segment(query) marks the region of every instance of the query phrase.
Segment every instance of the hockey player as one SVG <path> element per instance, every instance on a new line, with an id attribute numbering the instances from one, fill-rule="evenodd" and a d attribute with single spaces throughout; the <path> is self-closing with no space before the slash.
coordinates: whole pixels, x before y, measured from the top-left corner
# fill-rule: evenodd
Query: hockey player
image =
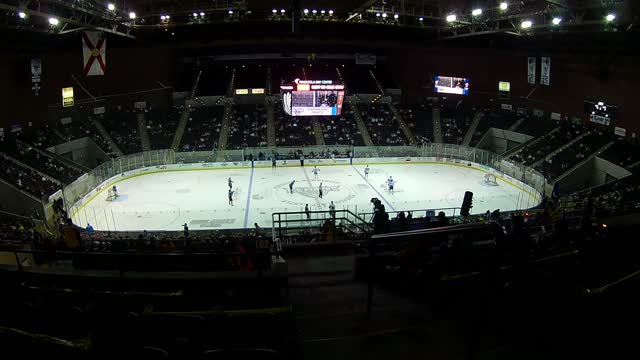
<path id="1" fill-rule="evenodd" d="M 275 170 L 277 167 L 275 155 L 272 159 L 272 170 Z"/>
<path id="2" fill-rule="evenodd" d="M 230 191 L 233 187 L 233 184 L 234 182 L 231 178 L 230 176 L 228 179 L 228 184 Z"/>
<path id="3" fill-rule="evenodd" d="M 116 185 L 113 185 L 112 189 L 113 195 L 116 199 L 118 197 L 118 193 Z"/>
<path id="4" fill-rule="evenodd" d="M 364 170 L 365 179 L 368 179 L 368 177 L 370 169 L 368 165 L 367 164 Z"/>
<path id="5" fill-rule="evenodd" d="M 319 198 L 322 198 L 323 196 L 323 192 L 322 183 L 320 183 L 319 188 Z"/>
<path id="6" fill-rule="evenodd" d="M 394 191 L 394 185 L 395 181 L 391 178 L 391 175 L 387 181 L 388 189 L 389 193 L 393 193 Z"/>
<path id="7" fill-rule="evenodd" d="M 290 193 L 293 194 L 293 189 L 295 182 L 295 180 L 293 180 L 289 185 Z"/>
<path id="8" fill-rule="evenodd" d="M 314 175 L 315 180 L 318 180 L 320 169 L 318 169 L 315 165 L 314 168 L 313 167 L 312 172 Z"/>
<path id="9" fill-rule="evenodd" d="M 228 192 L 228 195 L 229 205 L 234 205 L 233 203 L 233 199 L 234 191 L 230 188 Z"/>

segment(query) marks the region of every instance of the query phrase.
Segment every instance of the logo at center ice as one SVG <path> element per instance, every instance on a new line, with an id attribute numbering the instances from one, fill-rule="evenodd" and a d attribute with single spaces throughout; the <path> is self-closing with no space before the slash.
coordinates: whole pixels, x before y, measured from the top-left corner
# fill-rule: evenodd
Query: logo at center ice
<path id="1" fill-rule="evenodd" d="M 283 183 L 276 185 L 276 190 L 279 200 L 287 204 L 303 206 L 311 200 L 319 199 L 319 182 L 314 180 L 313 186 L 309 186 L 308 183 L 300 183 L 299 187 L 297 181 L 293 188 L 293 194 L 290 192 L 289 183 Z M 355 197 L 355 193 L 350 187 L 335 181 L 322 180 L 323 198 L 327 198 L 331 193 L 330 200 L 334 201 L 335 204 L 345 203 L 351 200 Z"/>

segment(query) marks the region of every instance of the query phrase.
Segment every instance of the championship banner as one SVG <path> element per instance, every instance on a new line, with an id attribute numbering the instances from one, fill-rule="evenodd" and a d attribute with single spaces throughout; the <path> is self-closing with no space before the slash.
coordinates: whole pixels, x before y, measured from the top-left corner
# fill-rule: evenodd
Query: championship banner
<path id="1" fill-rule="evenodd" d="M 550 57 L 541 57 L 541 84 L 549 86 L 550 84 Z"/>
<path id="2" fill-rule="evenodd" d="M 31 70 L 32 88 L 34 96 L 39 96 L 39 92 L 41 88 L 40 86 L 42 71 L 42 63 L 41 59 L 37 58 L 35 59 L 31 59 Z"/>
<path id="3" fill-rule="evenodd" d="M 104 33 L 100 32 L 83 32 L 82 37 L 83 45 L 84 75 L 89 76 L 104 75 L 106 68 L 106 37 Z"/>
<path id="4" fill-rule="evenodd" d="M 535 57 L 528 57 L 528 83 L 531 84 L 536 84 L 536 68 L 537 62 Z"/>

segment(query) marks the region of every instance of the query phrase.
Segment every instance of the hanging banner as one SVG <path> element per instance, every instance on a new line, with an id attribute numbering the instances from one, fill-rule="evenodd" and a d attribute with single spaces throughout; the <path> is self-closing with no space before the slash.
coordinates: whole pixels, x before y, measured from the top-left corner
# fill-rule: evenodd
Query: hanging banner
<path id="1" fill-rule="evenodd" d="M 31 72 L 32 82 L 39 82 L 41 81 L 42 69 L 42 63 L 41 59 L 37 58 L 35 59 L 31 59 Z"/>
<path id="2" fill-rule="evenodd" d="M 535 57 L 528 57 L 528 83 L 531 84 L 536 84 L 536 68 L 537 62 Z"/>
<path id="3" fill-rule="evenodd" d="M 82 39 L 83 45 L 84 75 L 87 76 L 104 75 L 106 68 L 106 37 L 104 33 L 100 32 L 82 32 Z"/>
<path id="4" fill-rule="evenodd" d="M 550 84 L 550 57 L 541 57 L 541 79 L 540 84 L 549 86 Z"/>
<path id="5" fill-rule="evenodd" d="M 73 87 L 69 87 L 67 88 L 62 88 L 63 107 L 70 107 L 74 105 L 74 94 Z"/>
<path id="6" fill-rule="evenodd" d="M 39 92 L 41 88 L 40 86 L 42 71 L 42 62 L 40 58 L 31 59 L 31 70 L 32 88 L 34 96 L 39 96 Z"/>

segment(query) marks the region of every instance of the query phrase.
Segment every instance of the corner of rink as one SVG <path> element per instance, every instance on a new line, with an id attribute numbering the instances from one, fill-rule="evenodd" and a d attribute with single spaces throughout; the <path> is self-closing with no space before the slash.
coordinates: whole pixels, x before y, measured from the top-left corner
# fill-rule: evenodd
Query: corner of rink
<path id="1" fill-rule="evenodd" d="M 465 190 L 474 192 L 474 214 L 497 209 L 504 211 L 525 209 L 537 206 L 541 201 L 541 194 L 534 188 L 508 175 L 472 162 L 435 158 L 368 158 L 353 160 L 352 164 L 346 159 L 308 159 L 303 167 L 296 161 L 279 161 L 274 169 L 270 161 L 254 162 L 254 168 L 250 162 L 191 164 L 179 164 L 133 170 L 110 178 L 79 199 L 70 210 L 74 223 L 83 227 L 90 223 L 96 230 L 117 231 L 179 231 L 186 222 L 192 230 L 251 228 L 255 222 L 263 228 L 271 225 L 273 212 L 303 212 L 306 205 L 313 211 L 327 210 L 332 201 L 337 210 L 343 209 L 365 215 L 372 211 L 370 198 L 380 197 L 391 211 L 422 211 L 428 209 L 439 209 L 452 216 L 461 205 Z M 107 189 L 117 184 L 120 196 L 114 201 L 106 201 Z M 489 186 L 485 181 L 485 173 L 494 174 L 498 186 Z M 229 197 L 228 178 L 233 178 L 233 196 Z M 394 190 L 389 192 L 387 179 L 394 178 Z M 314 166 L 318 167 L 317 175 L 311 171 Z M 318 196 L 321 183 L 324 194 Z M 295 184 L 291 190 L 290 185 L 293 180 Z M 365 168 L 370 170 L 366 175 Z"/>

